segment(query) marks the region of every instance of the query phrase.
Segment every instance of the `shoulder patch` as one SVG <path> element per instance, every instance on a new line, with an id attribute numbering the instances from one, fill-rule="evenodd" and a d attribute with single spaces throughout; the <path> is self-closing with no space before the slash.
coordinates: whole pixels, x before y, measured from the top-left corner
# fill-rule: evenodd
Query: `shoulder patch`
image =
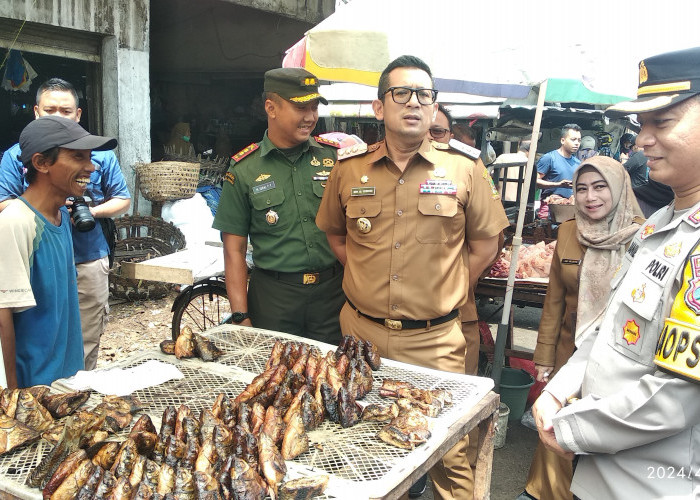
<path id="1" fill-rule="evenodd" d="M 233 161 L 240 162 L 244 158 L 259 148 L 259 144 L 253 143 L 244 148 L 236 154 L 232 156 Z"/>
<path id="2" fill-rule="evenodd" d="M 322 137 L 323 136 L 314 136 L 314 140 L 315 139 L 317 143 L 335 147 L 336 148 L 340 148 L 340 142 L 336 140 L 331 139 Z"/>
<path id="3" fill-rule="evenodd" d="M 451 139 L 448 144 L 450 148 L 459 152 L 463 154 L 473 160 L 477 160 L 480 156 L 480 150 L 476 149 L 455 139 Z"/>
<path id="4" fill-rule="evenodd" d="M 369 151 L 373 151 L 377 149 L 379 145 L 373 145 L 369 146 L 365 143 L 361 143 L 346 147 L 338 150 L 338 160 L 340 160 L 352 157 L 361 155 Z"/>

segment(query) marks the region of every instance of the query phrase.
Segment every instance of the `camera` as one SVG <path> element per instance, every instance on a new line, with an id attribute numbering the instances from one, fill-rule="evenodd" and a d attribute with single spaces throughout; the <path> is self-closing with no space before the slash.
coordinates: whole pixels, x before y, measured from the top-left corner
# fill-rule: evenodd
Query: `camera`
<path id="1" fill-rule="evenodd" d="M 71 197 L 67 199 L 73 202 L 71 209 L 71 217 L 77 230 L 81 232 L 87 232 L 92 230 L 95 226 L 96 222 L 84 197 Z"/>

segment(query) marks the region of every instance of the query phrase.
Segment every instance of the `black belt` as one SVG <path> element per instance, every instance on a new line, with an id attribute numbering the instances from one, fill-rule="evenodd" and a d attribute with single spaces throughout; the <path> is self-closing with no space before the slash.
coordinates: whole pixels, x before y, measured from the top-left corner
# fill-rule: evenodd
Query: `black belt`
<path id="1" fill-rule="evenodd" d="M 300 272 L 291 273 L 274 271 L 258 268 L 255 269 L 279 281 L 292 284 L 300 284 L 307 285 L 318 284 L 326 281 L 342 272 L 343 266 L 339 263 L 337 263 L 332 266 L 323 270 L 318 271 Z"/>
<path id="2" fill-rule="evenodd" d="M 414 329 L 424 329 L 430 326 L 436 326 L 447 322 L 457 317 L 460 312 L 456 309 L 443 316 L 429 320 L 399 320 L 387 318 L 376 318 L 363 313 L 349 300 L 347 300 L 348 304 L 360 315 L 376 323 L 381 324 L 388 328 L 393 330 Z"/>

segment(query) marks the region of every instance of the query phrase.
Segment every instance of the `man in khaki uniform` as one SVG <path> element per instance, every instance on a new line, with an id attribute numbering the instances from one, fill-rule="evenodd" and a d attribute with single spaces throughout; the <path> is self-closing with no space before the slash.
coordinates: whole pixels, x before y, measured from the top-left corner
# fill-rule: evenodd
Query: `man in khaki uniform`
<path id="1" fill-rule="evenodd" d="M 372 103 L 375 116 L 385 124 L 386 140 L 368 147 L 366 152 L 342 161 L 331 173 L 316 221 L 319 227 L 326 232 L 331 248 L 345 266 L 343 286 L 348 300 L 341 311 L 340 320 L 342 332 L 374 342 L 382 356 L 400 361 L 456 373 L 465 373 L 465 341 L 461 331 L 458 310 L 464 302 L 469 287 L 498 252 L 499 235 L 508 223 L 497 192 L 489 181 L 489 177 L 482 163 L 446 146 L 439 148 L 425 137 L 437 111 L 436 96 L 429 67 L 417 57 L 403 56 L 389 64 L 380 77 L 377 100 Z M 431 472 L 436 498 L 473 498 L 473 472 L 466 457 L 467 439 L 447 453 Z M 470 250 L 469 269 L 465 267 L 462 252 L 466 244 Z"/>

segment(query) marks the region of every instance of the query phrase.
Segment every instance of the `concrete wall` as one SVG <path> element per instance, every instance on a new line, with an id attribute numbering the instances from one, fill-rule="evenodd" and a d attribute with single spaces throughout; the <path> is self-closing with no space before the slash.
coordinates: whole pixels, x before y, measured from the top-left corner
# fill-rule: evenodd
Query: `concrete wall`
<path id="1" fill-rule="evenodd" d="M 150 1 L 145 0 L 0 0 L 0 17 L 26 21 L 74 30 L 85 31 L 103 36 L 101 53 L 103 110 L 103 134 L 118 137 L 119 145 L 117 155 L 133 196 L 134 192 L 132 166 L 138 161 L 150 161 L 149 33 Z M 147 208 L 142 205 L 138 209 L 145 214 Z"/>
<path id="2" fill-rule="evenodd" d="M 321 21 L 334 12 L 334 0 L 222 0 L 222 1 L 282 15 L 293 18 L 297 20 L 309 22 L 315 24 Z"/>

